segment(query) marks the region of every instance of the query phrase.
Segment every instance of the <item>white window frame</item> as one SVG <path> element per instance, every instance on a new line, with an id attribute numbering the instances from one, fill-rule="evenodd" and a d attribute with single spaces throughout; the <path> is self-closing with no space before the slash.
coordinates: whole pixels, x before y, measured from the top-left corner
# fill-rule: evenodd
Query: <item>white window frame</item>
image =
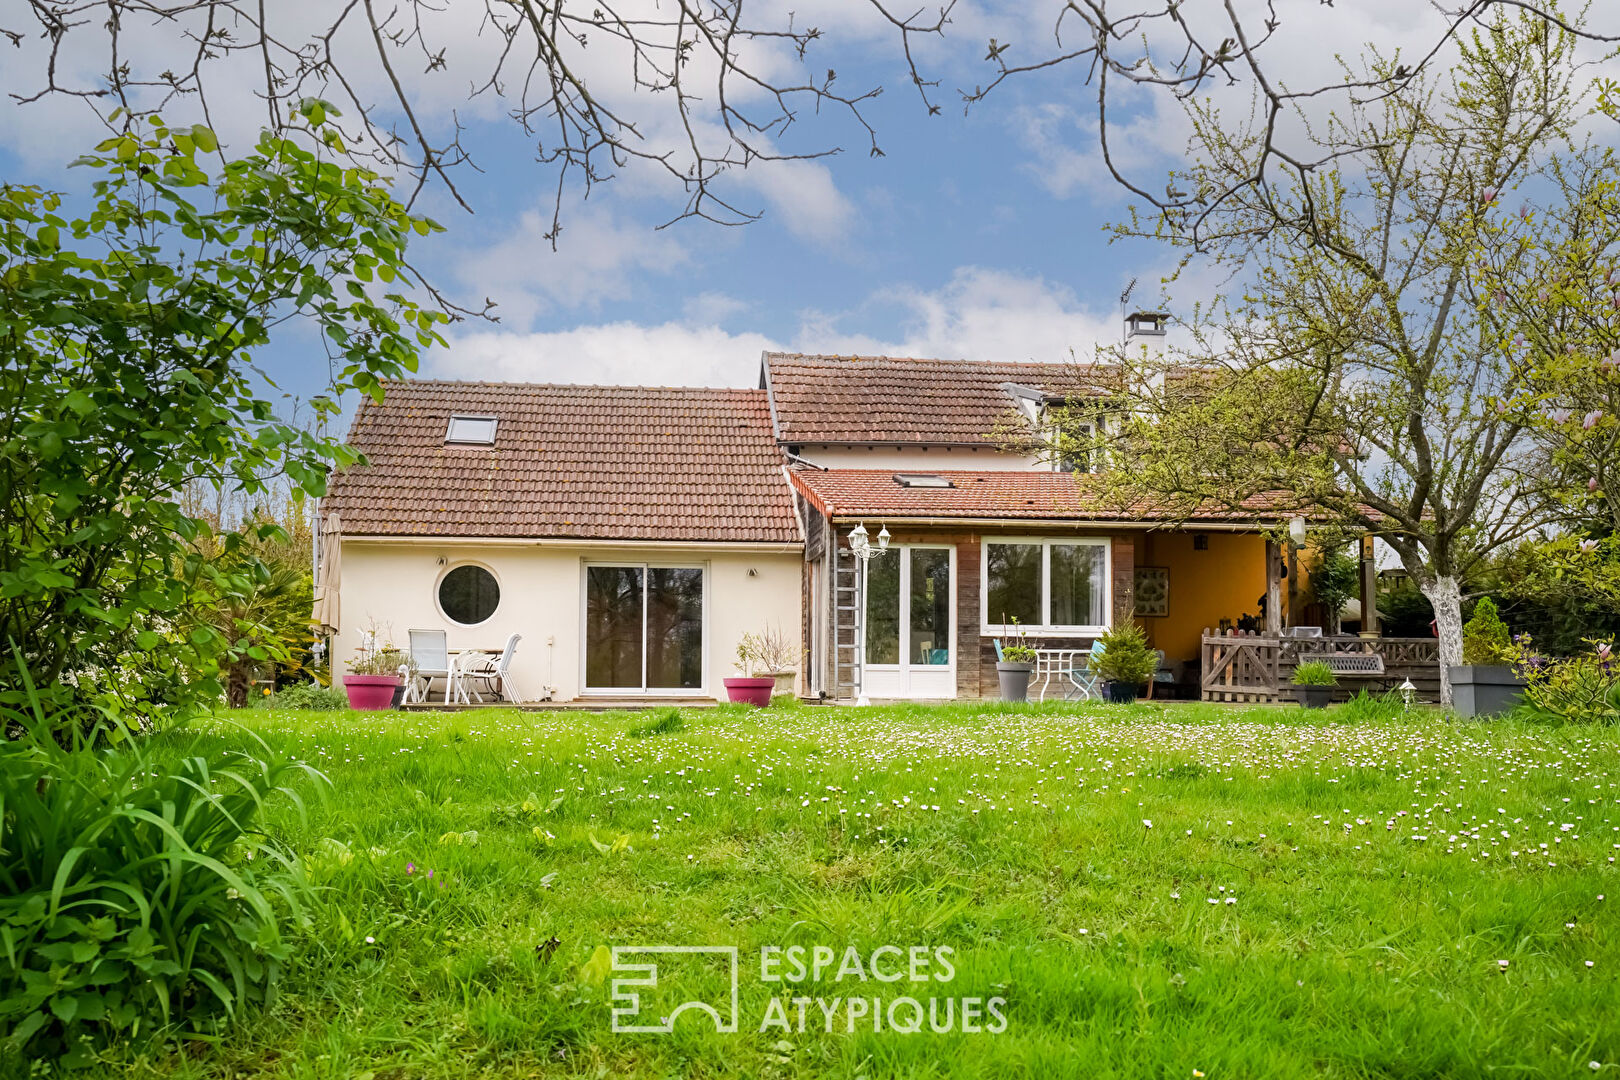
<path id="1" fill-rule="evenodd" d="M 449 417 L 444 442 L 450 445 L 494 446 L 498 432 L 499 418 L 494 416 L 469 414 L 453 414 Z M 459 421 L 486 422 L 490 425 L 488 439 L 456 437 L 456 426 Z"/>
<path id="2" fill-rule="evenodd" d="M 901 661 L 894 664 L 866 664 L 866 634 L 869 623 L 869 595 L 863 586 L 861 622 L 860 660 L 867 671 L 898 673 L 950 674 L 952 686 L 957 667 L 958 637 L 956 622 L 957 600 L 957 552 L 954 545 L 939 543 L 890 544 L 886 552 L 901 552 L 898 604 L 898 629 Z M 907 647 L 910 628 L 910 599 L 911 569 L 909 552 L 914 549 L 948 551 L 948 569 L 950 581 L 947 627 L 947 648 L 949 659 L 946 665 L 911 664 Z M 871 564 L 864 564 L 859 571 L 864 575 Z"/>
<path id="3" fill-rule="evenodd" d="M 638 696 L 685 697 L 709 697 L 710 654 L 713 625 L 711 618 L 712 566 L 706 561 L 658 561 L 606 559 L 581 559 L 579 576 L 580 588 L 579 611 L 579 687 L 581 696 L 634 697 Z M 699 688 L 647 687 L 647 576 L 651 569 L 697 569 L 703 574 L 701 678 Z M 641 687 L 594 687 L 588 685 L 588 570 L 592 566 L 639 569 L 643 572 L 642 610 Z"/>
<path id="4" fill-rule="evenodd" d="M 1054 450 L 1051 460 L 1051 469 L 1056 472 L 1092 474 L 1099 472 L 1097 458 L 1100 457 L 1100 448 L 1094 447 L 1088 452 L 1087 468 L 1075 469 L 1066 468 L 1066 463 L 1062 453 Z M 1096 421 L 1084 421 L 1074 426 L 1087 433 L 1087 441 L 1095 441 L 1100 427 Z"/>
<path id="5" fill-rule="evenodd" d="M 1040 636 L 1094 637 L 1108 630 L 1112 624 L 1113 600 L 1112 538 L 1106 537 L 1037 537 L 984 537 L 981 543 L 980 603 L 982 635 L 1008 637 L 1021 631 Z M 1056 625 L 1045 622 L 1051 611 L 1050 564 L 1051 548 L 1055 546 L 1094 546 L 1103 548 L 1103 603 L 1104 623 L 1096 625 Z M 989 548 L 994 545 L 1033 545 L 1041 547 L 1040 572 L 1040 606 L 1043 622 L 1039 624 L 1001 624 L 988 621 L 990 583 L 988 565 Z"/>
<path id="6" fill-rule="evenodd" d="M 1065 462 L 1060 452 L 1053 450 L 1049 456 L 1049 467 L 1055 472 L 1094 474 L 1100 471 L 1102 463 L 1102 448 L 1094 446 L 1090 452 L 1086 468 L 1082 470 L 1065 468 Z M 1088 440 L 1095 442 L 1099 434 L 1106 430 L 1100 418 L 1081 421 L 1073 426 L 1088 433 Z M 1056 427 L 1046 422 L 1046 412 L 1043 406 L 1041 419 L 1044 440 L 1049 444 L 1054 442 L 1058 433 Z"/>

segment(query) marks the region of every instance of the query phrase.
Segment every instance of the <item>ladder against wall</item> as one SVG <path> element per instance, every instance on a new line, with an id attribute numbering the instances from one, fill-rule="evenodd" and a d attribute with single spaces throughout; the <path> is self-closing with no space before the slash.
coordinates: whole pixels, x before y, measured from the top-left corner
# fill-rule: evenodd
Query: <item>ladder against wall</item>
<path id="1" fill-rule="evenodd" d="M 833 554 L 832 565 L 833 586 L 832 590 L 833 666 L 830 693 L 833 698 L 851 699 L 855 698 L 858 681 L 859 649 L 859 560 L 851 551 L 838 545 L 835 532 L 828 531 Z"/>

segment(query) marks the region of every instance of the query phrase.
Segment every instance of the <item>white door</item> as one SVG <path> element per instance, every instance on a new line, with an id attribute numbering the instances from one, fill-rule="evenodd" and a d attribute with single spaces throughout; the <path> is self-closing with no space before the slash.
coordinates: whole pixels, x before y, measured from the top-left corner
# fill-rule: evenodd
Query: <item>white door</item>
<path id="1" fill-rule="evenodd" d="M 956 648 L 954 628 L 955 592 L 954 549 L 948 546 L 896 545 L 866 564 L 864 628 L 864 691 L 869 698 L 947 699 L 956 697 Z"/>

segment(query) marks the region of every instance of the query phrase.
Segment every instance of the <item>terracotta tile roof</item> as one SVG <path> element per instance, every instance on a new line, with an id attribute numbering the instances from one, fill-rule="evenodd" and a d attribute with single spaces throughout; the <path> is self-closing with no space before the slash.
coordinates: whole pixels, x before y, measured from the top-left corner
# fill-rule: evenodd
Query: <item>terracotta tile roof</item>
<path id="1" fill-rule="evenodd" d="M 995 446 L 997 427 L 1018 419 L 1014 401 L 1002 384 L 1013 383 L 1056 396 L 1093 392 L 1081 384 L 1081 369 L 1068 363 L 1002 362 L 765 353 L 763 379 L 769 389 L 777 438 L 784 443 L 926 444 Z"/>
<path id="2" fill-rule="evenodd" d="M 339 511 L 347 535 L 429 535 L 724 542 L 800 542 L 802 538 L 771 430 L 765 392 L 745 389 L 617 387 L 427 381 L 389 382 L 383 403 L 363 402 L 351 427 L 350 442 L 367 455 L 370 465 L 346 470 L 334 479 L 322 509 Z M 444 445 L 450 414 L 490 415 L 499 418 L 494 446 Z"/>
<path id="3" fill-rule="evenodd" d="M 951 487 L 904 486 L 895 479 L 897 470 L 843 469 L 823 471 L 797 467 L 789 473 L 794 486 L 826 516 L 841 518 L 859 517 L 898 520 L 910 518 L 945 518 L 1074 521 L 1151 521 L 1167 516 L 1151 507 L 1135 506 L 1125 509 L 1108 505 L 1088 490 L 1084 478 L 1061 472 L 1009 471 L 917 471 L 900 475 L 939 476 L 951 482 Z M 1200 521 L 1276 521 L 1282 501 L 1261 495 L 1251 500 L 1248 514 L 1234 514 L 1224 511 L 1193 515 Z"/>

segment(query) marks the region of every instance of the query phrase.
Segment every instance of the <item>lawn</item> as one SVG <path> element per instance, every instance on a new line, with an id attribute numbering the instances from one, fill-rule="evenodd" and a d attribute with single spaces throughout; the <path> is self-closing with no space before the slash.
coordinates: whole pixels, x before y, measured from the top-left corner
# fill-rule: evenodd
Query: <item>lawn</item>
<path id="1" fill-rule="evenodd" d="M 308 759 L 331 779 L 271 813 L 275 834 L 303 856 L 320 895 L 277 1004 L 217 1042 L 119 1066 L 125 1075 L 343 1077 L 997 1077 L 1594 1076 L 1620 1076 L 1620 825 L 1620 731 L 1451 723 L 1430 712 L 1352 723 L 1341 713 L 1142 704 L 1135 707 L 921 707 L 622 714 L 321 714 L 245 711 L 227 718 Z M 718 1033 L 710 1017 L 685 1011 L 670 1034 L 613 1032 L 607 945 L 732 945 L 739 949 L 738 1032 Z M 728 1004 L 724 955 L 662 955 L 657 987 L 642 990 L 642 1025 L 689 999 Z M 244 743 L 246 736 L 218 723 L 200 737 Z"/>

